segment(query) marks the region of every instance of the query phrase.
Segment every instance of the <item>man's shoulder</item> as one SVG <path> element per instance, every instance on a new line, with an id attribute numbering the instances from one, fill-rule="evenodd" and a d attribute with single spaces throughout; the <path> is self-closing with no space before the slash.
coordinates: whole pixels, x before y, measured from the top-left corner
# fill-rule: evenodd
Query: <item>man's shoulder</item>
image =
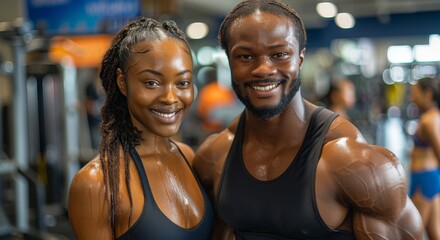
<path id="1" fill-rule="evenodd" d="M 343 138 L 346 138 L 353 139 L 358 142 L 366 143 L 366 141 L 362 134 L 356 126 L 345 118 L 339 116 L 335 118 L 331 124 L 326 136 L 325 141 L 325 142 L 329 142 L 335 140 Z"/>
<path id="2" fill-rule="evenodd" d="M 331 161 L 332 165 L 336 168 L 358 163 L 365 164 L 373 164 L 373 166 L 377 166 L 379 164 L 383 164 L 387 163 L 395 165 L 400 164 L 399 160 L 396 155 L 384 147 L 370 144 L 364 141 L 360 141 L 359 139 L 351 137 L 339 137 L 328 142 L 324 145 L 322 157 L 327 161 Z"/>
<path id="3" fill-rule="evenodd" d="M 203 155 L 204 156 L 209 155 L 209 159 L 210 158 L 217 156 L 221 153 L 227 151 L 231 145 L 236 133 L 231 132 L 229 129 L 224 129 L 224 130 L 218 133 L 213 134 L 207 137 L 197 150 L 196 155 L 197 156 Z"/>

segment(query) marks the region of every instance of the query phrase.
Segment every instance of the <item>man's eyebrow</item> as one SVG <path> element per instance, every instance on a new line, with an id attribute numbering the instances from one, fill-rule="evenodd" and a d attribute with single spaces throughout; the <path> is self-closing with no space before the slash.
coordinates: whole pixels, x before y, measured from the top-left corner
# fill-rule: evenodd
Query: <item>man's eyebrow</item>
<path id="1" fill-rule="evenodd" d="M 274 49 L 282 47 L 284 47 L 288 44 L 275 44 L 277 45 L 273 45 L 268 48 L 273 49 Z"/>
<path id="2" fill-rule="evenodd" d="M 286 44 L 277 44 L 275 45 L 269 46 L 270 49 L 274 49 L 284 47 L 288 45 Z M 238 46 L 239 49 L 244 50 L 250 51 L 252 49 L 251 47 L 243 46 Z"/>

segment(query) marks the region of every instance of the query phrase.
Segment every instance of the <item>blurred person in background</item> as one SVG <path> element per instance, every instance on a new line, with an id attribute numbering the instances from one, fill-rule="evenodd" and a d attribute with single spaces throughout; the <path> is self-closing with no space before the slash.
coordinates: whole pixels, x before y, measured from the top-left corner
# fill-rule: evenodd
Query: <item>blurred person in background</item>
<path id="1" fill-rule="evenodd" d="M 77 239 L 81 240 L 100 239 L 148 239 L 161 240 L 180 239 L 185 240 L 210 239 L 214 221 L 214 213 L 208 197 L 195 176 L 191 167 L 194 151 L 187 145 L 170 139 L 178 130 L 193 101 L 194 96 L 193 73 L 193 64 L 190 48 L 181 30 L 171 21 L 159 22 L 149 18 L 141 18 L 128 24 L 117 33 L 104 57 L 100 74 L 101 82 L 106 94 L 106 99 L 102 109 L 101 140 L 98 156 L 92 160 L 75 175 L 70 188 L 68 206 L 69 219 Z"/>
<path id="2" fill-rule="evenodd" d="M 415 205 L 421 214 L 423 223 L 430 240 L 435 240 L 440 239 L 440 163 L 440 113 L 439 109 L 440 97 L 440 80 L 426 77 L 418 80 L 416 84 L 411 87 L 410 99 L 417 105 L 421 113 L 416 131 L 413 136 L 414 147 L 411 153 L 411 180 L 410 195 Z"/>
<path id="3" fill-rule="evenodd" d="M 233 108 L 236 104 L 236 98 L 234 92 L 231 88 L 220 83 L 217 79 L 216 69 L 213 67 L 205 67 L 203 70 L 204 80 L 205 84 L 201 87 L 198 95 L 197 114 L 201 121 L 201 126 L 204 132 L 208 134 L 216 133 L 220 131 L 230 123 L 225 121 L 219 117 L 227 115 L 227 110 Z M 217 111 L 220 114 L 216 114 Z"/>
<path id="4" fill-rule="evenodd" d="M 313 104 L 302 97 L 300 71 L 305 57 L 306 33 L 302 20 L 296 11 L 288 5 L 276 0 L 247 0 L 239 3 L 224 19 L 219 29 L 219 40 L 228 57 L 231 73 L 233 89 L 246 108 L 226 129 L 210 137 L 198 148 L 194 162 L 194 167 L 212 198 L 217 210 L 217 223 L 214 235 L 220 239 L 324 239 L 328 240 L 369 239 L 423 239 L 423 230 L 420 215 L 407 194 L 407 184 L 405 172 L 398 158 L 385 148 L 368 144 L 357 128 L 346 119 L 333 112 Z"/>
<path id="5" fill-rule="evenodd" d="M 342 80 L 332 81 L 329 91 L 327 95 L 328 104 L 328 108 L 334 112 L 337 112 L 341 116 L 349 120 L 351 120 L 347 113 L 347 109 L 348 110 L 355 106 L 356 102 L 356 93 L 354 84 L 348 79 L 340 79 Z"/>
<path id="6" fill-rule="evenodd" d="M 85 107 L 89 129 L 91 140 L 91 144 L 93 149 L 97 149 L 99 145 L 100 139 L 99 125 L 101 120 L 101 116 L 100 113 L 101 109 L 105 96 L 105 95 L 99 81 L 99 72 L 97 69 L 93 71 L 90 81 L 87 84 L 85 90 Z"/>

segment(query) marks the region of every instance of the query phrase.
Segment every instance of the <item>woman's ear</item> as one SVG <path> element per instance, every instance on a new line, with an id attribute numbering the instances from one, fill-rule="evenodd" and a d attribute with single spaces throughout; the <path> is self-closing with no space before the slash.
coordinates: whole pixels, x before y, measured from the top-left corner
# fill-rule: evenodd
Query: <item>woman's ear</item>
<path id="1" fill-rule="evenodd" d="M 127 94 L 126 87 L 126 83 L 124 79 L 124 76 L 121 69 L 119 67 L 117 70 L 117 84 L 119 89 L 124 96 L 128 95 Z"/>

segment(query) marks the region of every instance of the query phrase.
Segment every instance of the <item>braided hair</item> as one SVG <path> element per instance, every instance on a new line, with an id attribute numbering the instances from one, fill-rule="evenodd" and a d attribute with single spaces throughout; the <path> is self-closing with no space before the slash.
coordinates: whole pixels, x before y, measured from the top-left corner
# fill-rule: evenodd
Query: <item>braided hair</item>
<path id="1" fill-rule="evenodd" d="M 229 55 L 228 50 L 228 45 L 229 33 L 230 27 L 235 20 L 239 19 L 252 14 L 257 11 L 265 12 L 270 13 L 277 16 L 283 15 L 290 19 L 294 27 L 296 28 L 295 35 L 298 41 L 300 50 L 303 50 L 305 47 L 307 39 L 305 28 L 302 20 L 298 14 L 293 8 L 288 5 L 277 0 L 245 0 L 238 4 L 225 18 L 221 24 L 218 34 L 218 39 L 222 48 L 225 50 L 227 55 Z"/>
<path id="2" fill-rule="evenodd" d="M 117 85 L 117 70 L 121 68 L 124 78 L 127 76 L 127 61 L 132 54 L 131 47 L 135 44 L 144 41 L 148 41 L 161 40 L 165 38 L 174 38 L 182 41 L 190 48 L 183 32 L 176 26 L 175 22 L 169 20 L 162 23 L 150 18 L 142 17 L 125 25 L 114 37 L 111 45 L 105 54 L 103 58 L 100 74 L 101 83 L 106 93 L 106 99 L 101 111 L 102 120 L 100 128 L 102 139 L 99 146 L 100 161 L 102 166 L 107 199 L 109 203 L 111 213 L 110 220 L 114 239 L 116 232 L 116 225 L 120 208 L 119 184 L 120 180 L 120 148 L 122 145 L 125 176 L 125 181 L 128 191 L 130 206 L 133 203 L 130 189 L 129 158 L 129 150 L 140 143 L 141 137 L 141 132 L 135 128 L 131 121 L 127 104 L 127 99 L 120 91 Z M 132 212 L 132 208 L 130 208 L 130 220 Z"/>

